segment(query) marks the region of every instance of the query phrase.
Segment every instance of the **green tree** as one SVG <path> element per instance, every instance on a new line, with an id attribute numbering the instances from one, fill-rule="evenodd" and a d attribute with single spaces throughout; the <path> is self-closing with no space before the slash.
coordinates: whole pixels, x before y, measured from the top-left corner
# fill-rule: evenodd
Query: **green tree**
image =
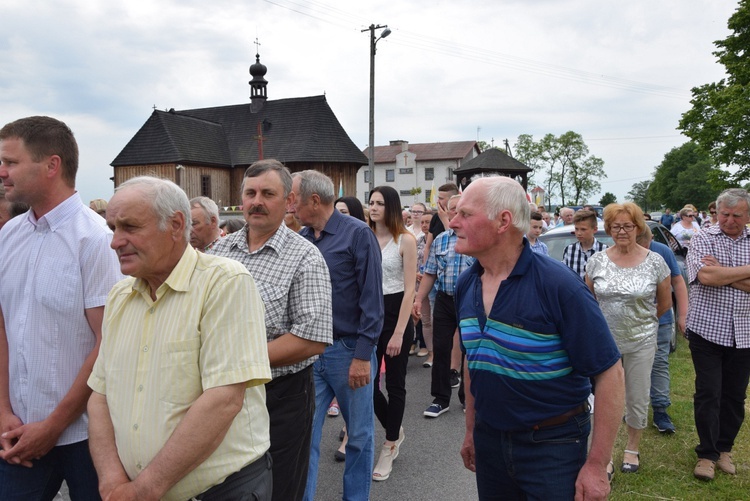
<path id="1" fill-rule="evenodd" d="M 704 208 L 713 201 L 721 190 L 709 183 L 710 179 L 719 177 L 717 171 L 723 172 L 716 168 L 710 156 L 695 143 L 691 141 L 669 151 L 659 166 L 655 168 L 654 178 L 647 191 L 648 198 L 654 203 L 668 207 L 676 211 L 689 202 L 700 208 Z"/>
<path id="2" fill-rule="evenodd" d="M 545 188 L 548 206 L 551 199 L 559 196 L 562 205 L 566 205 L 566 199 L 572 199 L 572 205 L 577 205 L 586 201 L 587 197 L 600 189 L 599 178 L 606 177 L 603 169 L 604 163 L 602 159 L 589 154 L 589 150 L 581 135 L 572 131 L 568 131 L 558 137 L 552 134 L 547 134 L 538 141 L 534 141 L 533 136 L 528 134 L 520 135 L 514 147 L 517 159 L 538 172 L 544 172 L 545 180 L 541 185 Z"/>
<path id="3" fill-rule="evenodd" d="M 616 196 L 610 192 L 606 192 L 602 197 L 599 202 L 599 205 L 604 206 L 617 202 Z"/>
<path id="4" fill-rule="evenodd" d="M 653 207 L 650 201 L 648 191 L 651 181 L 649 180 L 645 180 L 634 184 L 626 197 L 629 200 L 640 206 L 643 210 L 648 211 Z"/>
<path id="5" fill-rule="evenodd" d="M 687 136 L 703 147 L 719 166 L 738 165 L 740 170 L 732 176 L 724 176 L 724 181 L 735 182 L 748 179 L 750 175 L 750 57 L 750 0 L 740 0 L 738 10 L 729 18 L 728 27 L 734 32 L 726 38 L 715 42 L 718 50 L 713 53 L 721 64 L 725 66 L 727 77 L 715 83 L 706 84 L 692 89 L 692 108 L 683 114 L 678 127 Z"/>
<path id="6" fill-rule="evenodd" d="M 600 158 L 594 156 L 590 156 L 579 161 L 572 162 L 568 178 L 568 184 L 573 200 L 572 205 L 578 205 L 587 202 L 587 197 L 600 190 L 601 186 L 599 179 L 608 177 L 604 171 L 604 161 Z"/>

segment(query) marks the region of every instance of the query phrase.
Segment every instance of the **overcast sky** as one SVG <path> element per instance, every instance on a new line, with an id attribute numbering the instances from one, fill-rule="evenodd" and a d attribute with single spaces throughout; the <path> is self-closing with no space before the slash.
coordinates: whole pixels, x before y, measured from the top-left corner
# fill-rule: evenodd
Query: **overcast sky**
<path id="1" fill-rule="evenodd" d="M 675 129 L 681 114 L 689 108 L 690 88 L 723 78 L 723 67 L 716 62 L 713 42 L 729 35 L 725 24 L 738 5 L 735 0 L 631 0 L 625 3 L 596 0 L 403 0 L 399 2 L 376 0 L 212 0 L 97 1 L 83 0 L 3 0 L 0 6 L 0 125 L 28 115 L 47 114 L 65 120 L 76 134 L 82 156 L 77 186 L 84 200 L 110 197 L 113 191 L 111 162 L 147 119 L 153 109 L 187 109 L 249 102 L 249 65 L 254 62 L 256 36 L 260 42 L 261 61 L 268 67 L 268 98 L 275 99 L 326 94 L 330 106 L 357 147 L 368 146 L 369 34 L 360 32 L 372 23 L 389 25 L 393 33 L 378 43 L 376 66 L 376 146 L 398 138 L 414 143 L 479 139 L 499 145 L 507 138 L 512 146 L 520 134 L 560 134 L 570 130 L 582 134 L 592 154 L 604 159 L 607 177 L 602 183 L 602 192 L 611 191 L 621 202 L 634 183 L 648 179 L 667 151 L 687 140 Z"/>

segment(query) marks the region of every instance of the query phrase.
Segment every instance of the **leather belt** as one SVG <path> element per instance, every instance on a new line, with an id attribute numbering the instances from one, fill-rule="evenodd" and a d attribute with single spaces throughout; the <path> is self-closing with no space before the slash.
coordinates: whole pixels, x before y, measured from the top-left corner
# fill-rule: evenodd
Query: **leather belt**
<path id="1" fill-rule="evenodd" d="M 537 430 L 566 423 L 570 418 L 579 414 L 590 411 L 590 407 L 587 401 L 578 406 L 558 416 L 546 419 L 537 424 L 532 427 L 533 430 Z"/>

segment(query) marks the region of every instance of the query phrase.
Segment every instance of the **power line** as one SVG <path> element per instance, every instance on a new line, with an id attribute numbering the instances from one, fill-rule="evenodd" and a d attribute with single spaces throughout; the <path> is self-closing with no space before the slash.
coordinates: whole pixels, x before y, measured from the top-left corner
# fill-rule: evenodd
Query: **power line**
<path id="1" fill-rule="evenodd" d="M 396 45 L 458 58 L 490 65 L 509 68 L 529 73 L 599 86 L 677 99 L 688 99 L 691 95 L 690 91 L 602 74 L 530 59 L 424 35 L 419 34 L 392 27 L 400 35 L 387 41 Z M 354 14 L 318 1 L 292 0 L 265 0 L 266 2 L 302 15 L 345 29 L 351 29 L 349 23 L 365 25 L 370 22 L 361 18 Z"/>

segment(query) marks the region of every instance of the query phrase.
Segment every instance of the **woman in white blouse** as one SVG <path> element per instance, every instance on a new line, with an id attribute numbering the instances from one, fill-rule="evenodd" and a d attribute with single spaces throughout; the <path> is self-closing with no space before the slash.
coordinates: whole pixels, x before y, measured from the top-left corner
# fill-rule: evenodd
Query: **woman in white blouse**
<path id="1" fill-rule="evenodd" d="M 387 399 L 380 389 L 380 370 L 376 371 L 374 386 L 374 407 L 376 416 L 386 431 L 386 439 L 373 473 L 373 481 L 385 481 L 391 473 L 393 460 L 398 456 L 400 446 L 405 437 L 402 425 L 406 396 L 405 379 L 410 347 L 413 341 L 414 331 L 410 315 L 414 299 L 417 267 L 417 252 L 415 236 L 406 229 L 402 219 L 400 198 L 395 189 L 387 186 L 373 188 L 369 202 L 370 226 L 376 234 L 382 253 L 384 308 L 384 322 L 377 348 L 378 365 L 384 358 L 386 367 L 385 385 L 388 395 Z"/>

